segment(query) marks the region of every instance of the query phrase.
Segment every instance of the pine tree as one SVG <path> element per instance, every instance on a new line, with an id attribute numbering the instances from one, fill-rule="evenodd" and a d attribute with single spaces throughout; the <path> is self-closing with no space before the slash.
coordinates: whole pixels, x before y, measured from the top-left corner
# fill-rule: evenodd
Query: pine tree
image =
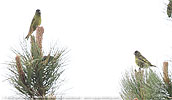
<path id="1" fill-rule="evenodd" d="M 21 44 L 22 52 L 21 52 L 17 50 L 13 50 L 13 51 L 16 55 L 15 60 L 11 61 L 9 64 L 9 68 L 8 68 L 11 73 L 9 75 L 9 80 L 10 82 L 19 92 L 27 97 L 32 98 L 44 98 L 49 95 L 53 94 L 55 91 L 55 87 L 59 86 L 58 85 L 57 82 L 60 81 L 60 77 L 64 71 L 63 65 L 64 66 L 65 66 L 66 60 L 64 57 L 67 52 L 66 53 L 66 49 L 61 49 L 53 47 L 46 56 L 46 53 L 45 55 L 42 49 L 42 43 L 44 30 L 43 27 L 38 27 L 36 31 L 36 39 L 34 35 L 30 37 L 30 47 L 27 46 L 27 42 L 24 42 L 24 44 Z"/>
<path id="2" fill-rule="evenodd" d="M 164 62 L 163 65 L 163 77 L 161 74 L 154 71 L 151 68 L 139 70 L 140 71 L 133 71 L 126 72 L 121 81 L 121 90 L 120 94 L 122 99 L 125 100 L 134 100 L 132 99 L 137 98 L 139 100 L 171 100 L 172 96 L 172 85 L 171 81 L 172 79 L 169 78 L 168 69 L 168 62 Z"/>

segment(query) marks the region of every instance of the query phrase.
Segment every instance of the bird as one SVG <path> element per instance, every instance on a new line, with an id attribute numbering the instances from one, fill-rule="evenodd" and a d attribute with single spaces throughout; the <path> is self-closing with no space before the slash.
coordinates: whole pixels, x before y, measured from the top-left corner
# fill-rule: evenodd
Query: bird
<path id="1" fill-rule="evenodd" d="M 54 56 L 50 56 L 50 54 L 46 55 L 48 56 L 43 56 L 42 60 L 44 65 L 46 65 L 54 60 Z"/>
<path id="2" fill-rule="evenodd" d="M 38 26 L 40 26 L 41 22 L 41 13 L 39 9 L 37 9 L 31 23 L 30 28 L 28 34 L 25 38 L 26 39 L 28 39 L 31 34 L 35 31 Z"/>
<path id="3" fill-rule="evenodd" d="M 48 59 L 48 63 L 49 62 L 54 59 L 54 57 L 49 55 L 47 56 L 43 56 L 42 61 L 44 61 Z"/>
<path id="4" fill-rule="evenodd" d="M 167 6 L 167 13 L 168 17 L 171 17 L 172 11 L 172 2 L 171 0 Z"/>
<path id="5" fill-rule="evenodd" d="M 139 51 L 136 50 L 134 53 L 135 57 L 135 62 L 139 67 L 140 68 L 144 68 L 155 67 L 157 66 L 153 65 L 143 56 L 142 55 Z"/>

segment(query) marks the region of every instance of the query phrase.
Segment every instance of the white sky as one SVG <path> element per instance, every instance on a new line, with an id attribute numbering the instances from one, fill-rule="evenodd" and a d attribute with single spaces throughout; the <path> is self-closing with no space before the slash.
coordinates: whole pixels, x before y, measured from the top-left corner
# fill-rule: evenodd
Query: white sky
<path id="1" fill-rule="evenodd" d="M 22 0 L 5 0 L 0 2 L 0 34 L 1 32 L 0 43 L 1 48 L 0 57 L 0 85 L 1 89 L 0 97 L 9 96 L 14 96 L 15 94 L 12 90 L 12 86 L 9 85 L 8 81 L 4 82 L 7 68 L 3 63 L 10 61 L 10 57 L 14 57 L 12 54 L 11 48 L 19 48 L 19 42 L 27 35 L 31 21 L 34 15 L 36 9 L 40 9 L 42 13 L 42 22 L 41 26 L 43 26 L 45 30 L 43 44 L 44 49 L 47 51 L 52 43 L 58 42 L 61 46 L 66 47 L 71 51 L 68 54 L 70 62 L 66 69 L 64 76 L 66 80 L 61 89 L 65 95 L 70 96 L 119 96 L 120 87 L 119 83 L 122 75 L 126 70 L 130 70 L 131 68 L 136 66 L 134 62 L 134 56 L 133 54 L 135 50 L 139 50 L 152 64 L 156 65 L 161 69 L 163 61 L 169 60 L 172 55 L 172 21 L 169 21 L 166 14 L 166 5 L 169 0 L 36 0 L 30 0 L 26 1 Z"/>

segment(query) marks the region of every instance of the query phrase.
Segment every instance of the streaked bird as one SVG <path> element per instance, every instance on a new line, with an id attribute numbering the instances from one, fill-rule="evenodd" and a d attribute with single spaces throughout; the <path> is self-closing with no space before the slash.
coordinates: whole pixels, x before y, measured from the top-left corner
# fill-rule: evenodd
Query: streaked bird
<path id="1" fill-rule="evenodd" d="M 30 28 L 28 34 L 25 38 L 26 39 L 30 38 L 29 37 L 36 29 L 41 23 L 41 13 L 39 9 L 37 9 L 31 23 Z"/>
<path id="2" fill-rule="evenodd" d="M 48 59 L 48 62 L 54 59 L 54 58 L 55 57 L 51 56 L 47 55 L 49 56 L 43 56 L 42 61 L 44 61 Z"/>
<path id="3" fill-rule="evenodd" d="M 141 54 L 139 51 L 135 51 L 134 53 L 135 57 L 135 63 L 141 68 L 155 67 L 157 66 L 153 65 L 143 56 Z"/>
<path id="4" fill-rule="evenodd" d="M 172 13 L 172 1 L 169 1 L 169 4 L 167 6 L 167 13 L 168 17 L 171 17 Z"/>

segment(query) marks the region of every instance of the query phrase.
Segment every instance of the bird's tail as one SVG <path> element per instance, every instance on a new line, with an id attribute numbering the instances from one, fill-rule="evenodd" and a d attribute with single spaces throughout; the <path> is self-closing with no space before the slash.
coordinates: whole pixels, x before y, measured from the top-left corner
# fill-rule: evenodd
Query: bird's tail
<path id="1" fill-rule="evenodd" d="M 30 28 L 28 34 L 28 35 L 24 38 L 28 40 L 29 36 L 33 33 L 33 28 Z"/>
<path id="2" fill-rule="evenodd" d="M 28 35 L 24 38 L 28 40 L 29 37 L 33 32 L 34 31 L 29 31 Z"/>
<path id="3" fill-rule="evenodd" d="M 155 65 L 151 65 L 151 67 L 157 67 Z"/>
<path id="4" fill-rule="evenodd" d="M 28 40 L 29 36 L 29 34 L 24 38 Z"/>

